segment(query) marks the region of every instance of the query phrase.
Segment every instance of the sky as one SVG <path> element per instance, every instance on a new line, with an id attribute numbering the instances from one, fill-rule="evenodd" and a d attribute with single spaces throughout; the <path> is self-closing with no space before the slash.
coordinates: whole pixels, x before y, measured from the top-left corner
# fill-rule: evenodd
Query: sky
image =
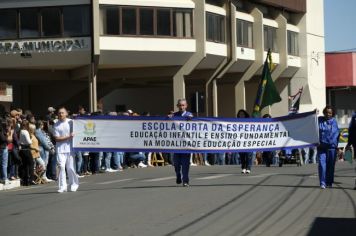
<path id="1" fill-rule="evenodd" d="M 332 51 L 351 50 L 356 51 L 356 0 L 324 0 L 324 12 L 325 40 L 325 49 L 327 52 Z"/>

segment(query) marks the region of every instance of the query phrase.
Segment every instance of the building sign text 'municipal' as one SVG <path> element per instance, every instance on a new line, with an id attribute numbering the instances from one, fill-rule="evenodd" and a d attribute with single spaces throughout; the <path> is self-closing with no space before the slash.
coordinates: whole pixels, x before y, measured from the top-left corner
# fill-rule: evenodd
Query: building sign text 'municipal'
<path id="1" fill-rule="evenodd" d="M 14 41 L 0 42 L 0 54 L 10 54 L 23 53 L 46 52 L 66 52 L 82 50 L 88 49 L 89 45 L 88 40 L 81 38 L 83 39 L 69 39 L 59 40 L 61 39 L 56 40 L 36 41 Z"/>

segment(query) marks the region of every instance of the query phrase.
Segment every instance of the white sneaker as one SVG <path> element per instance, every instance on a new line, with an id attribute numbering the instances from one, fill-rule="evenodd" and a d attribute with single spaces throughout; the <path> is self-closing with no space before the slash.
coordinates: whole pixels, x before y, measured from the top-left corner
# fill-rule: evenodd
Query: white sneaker
<path id="1" fill-rule="evenodd" d="M 190 166 L 196 166 L 198 165 L 194 163 L 190 163 Z"/>
<path id="2" fill-rule="evenodd" d="M 146 165 L 142 162 L 141 161 L 138 165 L 138 167 L 142 168 L 146 168 L 148 166 Z"/>
<path id="3" fill-rule="evenodd" d="M 203 164 L 205 164 L 205 166 L 211 166 L 207 161 Z"/>
<path id="4" fill-rule="evenodd" d="M 58 189 L 57 191 L 58 193 L 62 193 L 67 192 L 67 189 Z"/>
<path id="5" fill-rule="evenodd" d="M 104 171 L 106 172 L 115 172 L 110 168 L 109 168 Z"/>
<path id="6" fill-rule="evenodd" d="M 243 169 L 241 173 L 245 174 L 246 173 L 246 169 Z"/>
<path id="7" fill-rule="evenodd" d="M 70 190 L 72 192 L 76 192 L 79 186 L 80 185 L 72 184 Z"/>
<path id="8" fill-rule="evenodd" d="M 249 174 L 252 172 L 250 170 L 246 170 L 246 173 Z"/>

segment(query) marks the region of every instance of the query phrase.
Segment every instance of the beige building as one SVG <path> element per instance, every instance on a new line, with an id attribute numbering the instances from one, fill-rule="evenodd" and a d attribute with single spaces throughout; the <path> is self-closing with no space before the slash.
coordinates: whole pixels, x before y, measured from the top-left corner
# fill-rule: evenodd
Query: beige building
<path id="1" fill-rule="evenodd" d="M 153 114 L 164 114 L 173 109 L 177 98 L 186 97 L 191 106 L 191 110 L 201 116 L 234 116 L 239 109 L 252 110 L 266 52 L 270 47 L 275 65 L 272 75 L 283 100 L 264 110 L 274 116 L 285 115 L 288 111 L 288 96 L 296 92 L 302 85 L 305 89 L 302 97 L 301 112 L 325 107 L 325 78 L 323 0 L 249 0 L 70 0 L 23 0 L 15 1 L 5 0 L 0 2 L 0 80 L 11 94 L 14 106 L 32 110 L 37 113 L 44 113 L 48 106 L 66 105 L 74 111 L 80 103 L 93 112 L 98 106 L 107 111 L 120 111 L 131 109 L 138 112 L 149 111 Z"/>

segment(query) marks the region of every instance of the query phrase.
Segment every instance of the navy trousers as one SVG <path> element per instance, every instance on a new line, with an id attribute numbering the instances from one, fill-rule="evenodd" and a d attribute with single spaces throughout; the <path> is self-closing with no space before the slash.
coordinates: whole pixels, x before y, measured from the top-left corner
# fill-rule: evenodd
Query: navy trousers
<path id="1" fill-rule="evenodd" d="M 332 186 L 332 185 L 334 181 L 334 174 L 336 158 L 336 153 L 337 155 L 336 149 L 318 149 L 319 164 L 318 168 L 319 174 L 320 185 L 328 186 Z"/>
<path id="2" fill-rule="evenodd" d="M 177 180 L 182 180 L 183 183 L 189 183 L 189 176 L 190 158 L 190 154 L 182 153 L 175 153 L 173 158 L 174 166 L 176 174 Z"/>

